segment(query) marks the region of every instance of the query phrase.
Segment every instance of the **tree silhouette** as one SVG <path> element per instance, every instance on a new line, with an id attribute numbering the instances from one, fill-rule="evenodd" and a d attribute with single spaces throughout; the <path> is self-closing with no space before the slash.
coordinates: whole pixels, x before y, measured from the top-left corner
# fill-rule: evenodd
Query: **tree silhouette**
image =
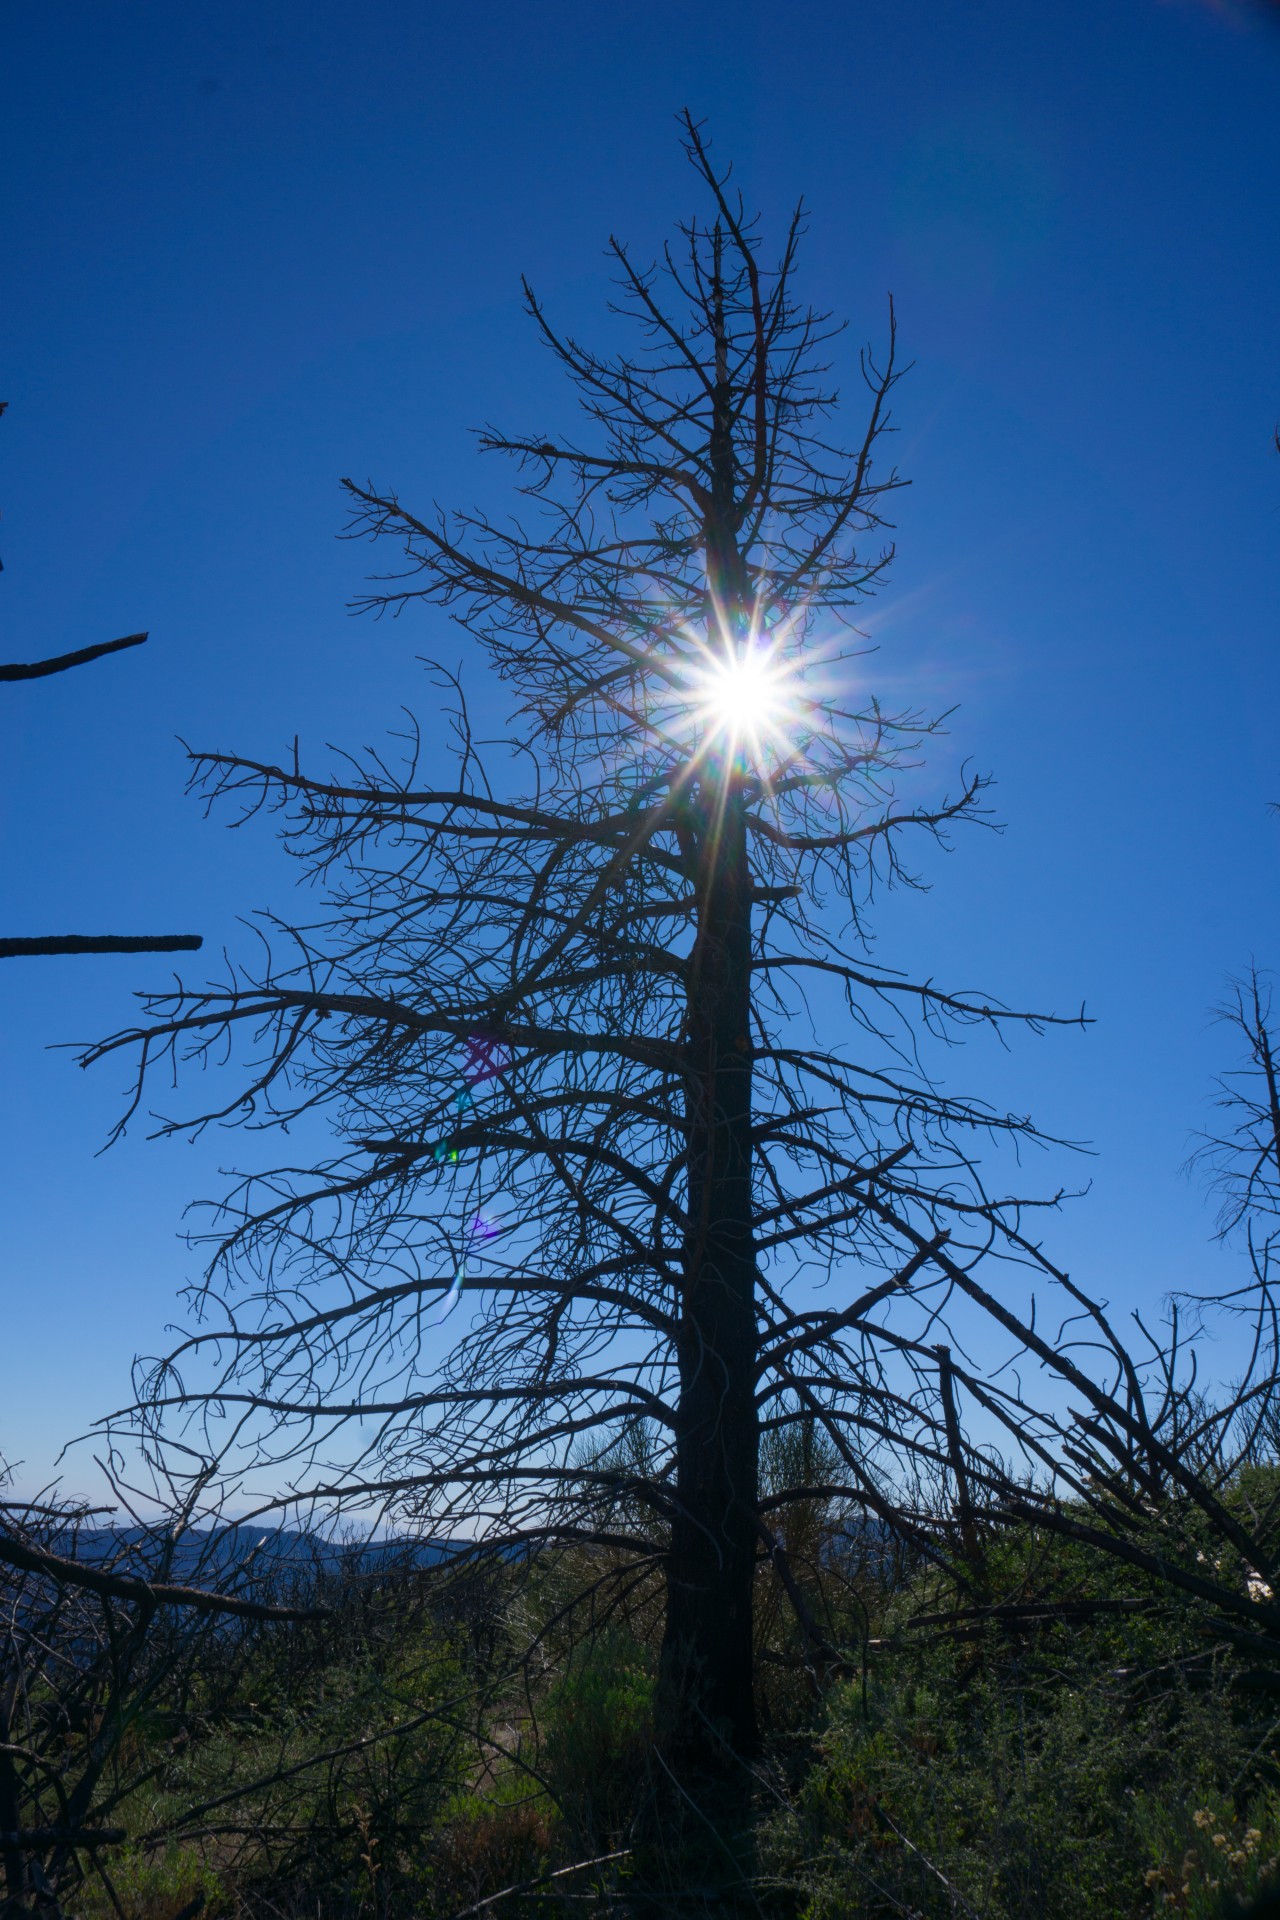
<path id="1" fill-rule="evenodd" d="M 773 268 L 696 123 L 684 116 L 685 147 L 710 208 L 650 270 L 611 240 L 619 319 L 639 338 L 634 351 L 602 356 L 558 331 L 526 284 L 527 312 L 581 400 L 585 439 L 483 432 L 480 445 L 517 463 L 524 518 L 412 513 L 394 494 L 347 481 L 355 532 L 398 543 L 404 561 L 360 603 L 376 613 L 445 607 L 512 695 L 511 762 L 482 751 L 454 676 L 434 670 L 453 715 L 455 767 L 446 783 L 419 777 L 416 731 L 399 766 L 370 754 L 332 778 L 222 753 L 193 755 L 205 794 L 285 814 L 284 836 L 328 902 L 311 925 L 264 922 L 265 958 L 221 985 L 177 989 L 83 1058 L 138 1050 L 134 1113 L 156 1066 L 214 1059 L 238 1034 L 257 1036 L 247 1081 L 161 1129 L 332 1123 L 338 1145 L 241 1180 L 222 1202 L 197 1327 L 169 1358 L 144 1365 L 133 1419 L 149 1445 L 176 1443 L 275 1484 L 274 1500 L 377 1509 L 436 1537 L 502 1551 L 586 1542 L 621 1586 L 664 1572 L 666 1601 L 659 1698 L 668 1750 L 707 1766 L 753 1748 L 752 1594 L 762 1561 L 789 1580 L 778 1513 L 823 1491 L 939 1555 L 912 1491 L 946 1473 L 952 1454 L 938 1345 L 955 1276 L 1004 1243 L 1020 1210 L 985 1191 L 978 1162 L 992 1141 L 1036 1138 L 1030 1120 L 944 1093 L 925 1069 L 922 1040 L 1039 1019 L 893 971 L 870 958 L 865 914 L 876 882 L 911 882 L 903 843 L 981 813 L 981 779 L 931 803 L 916 798 L 915 771 L 937 721 L 883 711 L 868 689 L 854 613 L 890 564 L 887 510 L 900 478 L 883 457 L 897 367 L 892 312 L 884 358 L 861 357 L 869 408 L 853 446 L 836 443 L 828 359 L 841 329 L 796 298 L 797 210 Z M 819 1428 L 837 1480 L 760 1494 L 760 1434 Z M 481 1312 L 439 1357 L 430 1330 L 465 1293 Z"/>

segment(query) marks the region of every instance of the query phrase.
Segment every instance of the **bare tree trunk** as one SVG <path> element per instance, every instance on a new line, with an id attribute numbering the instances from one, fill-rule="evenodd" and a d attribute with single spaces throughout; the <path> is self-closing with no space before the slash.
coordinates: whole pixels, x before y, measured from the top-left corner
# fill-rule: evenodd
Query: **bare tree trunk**
<path id="1" fill-rule="evenodd" d="M 709 824 L 709 879 L 695 951 L 689 1010 L 689 1218 L 678 1351 L 680 1390 L 676 1409 L 677 1505 L 670 1545 L 667 1618 L 662 1657 L 663 1728 L 674 1749 L 711 1761 L 725 1740 L 735 1752 L 749 1752 L 757 1739 L 752 1684 L 752 1592 L 757 1549 L 758 1421 L 756 1406 L 756 1268 L 751 1215 L 750 893 L 742 794 L 726 776 L 721 819 Z"/>
<path id="2" fill-rule="evenodd" d="M 714 758 L 701 785 L 696 826 L 699 927 L 691 959 L 687 1025 L 688 1213 L 678 1351 L 680 1389 L 676 1410 L 676 1516 L 672 1525 L 659 1705 L 665 1733 L 673 1749 L 707 1765 L 753 1750 L 757 1737 L 753 1689 L 753 1583 L 758 1544 L 758 1460 L 756 1272 L 752 1206 L 751 883 L 743 780 L 731 752 Z M 750 644 L 753 627 L 750 585 L 734 534 L 735 475 L 731 404 L 719 287 L 720 250 L 716 235 L 716 383 L 710 451 L 713 486 L 706 526 L 708 643 L 719 654 Z"/>

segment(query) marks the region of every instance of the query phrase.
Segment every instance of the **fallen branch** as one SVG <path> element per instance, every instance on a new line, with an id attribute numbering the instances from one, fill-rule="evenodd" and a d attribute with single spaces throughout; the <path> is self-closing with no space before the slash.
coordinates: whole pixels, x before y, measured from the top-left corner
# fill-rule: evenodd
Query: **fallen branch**
<path id="1" fill-rule="evenodd" d="M 568 1876 L 631 1856 L 632 1849 L 627 1848 L 585 1861 L 514 1884 L 482 1899 L 448 1917 L 448 1920 L 465 1920 L 500 1900 L 544 1886 Z"/>

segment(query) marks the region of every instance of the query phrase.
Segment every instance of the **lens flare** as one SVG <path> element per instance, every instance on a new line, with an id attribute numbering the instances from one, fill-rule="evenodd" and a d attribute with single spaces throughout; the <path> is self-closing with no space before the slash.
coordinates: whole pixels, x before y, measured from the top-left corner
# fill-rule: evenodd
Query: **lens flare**
<path id="1" fill-rule="evenodd" d="M 710 655 L 698 670 L 695 696 L 702 725 L 733 748 L 757 748 L 784 729 L 793 696 L 792 679 L 773 648 L 759 643 L 750 643 L 730 653 Z"/>

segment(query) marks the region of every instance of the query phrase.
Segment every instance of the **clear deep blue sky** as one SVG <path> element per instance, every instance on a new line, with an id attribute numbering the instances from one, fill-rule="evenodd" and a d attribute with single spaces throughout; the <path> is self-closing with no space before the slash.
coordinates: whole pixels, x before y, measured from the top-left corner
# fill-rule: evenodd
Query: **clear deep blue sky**
<path id="1" fill-rule="evenodd" d="M 949 1077 L 1096 1146 L 1092 1161 L 1031 1176 L 1093 1179 L 1092 1192 L 1047 1231 L 1083 1283 L 1132 1305 L 1230 1270 L 1209 1244 L 1210 1210 L 1179 1169 L 1228 1044 L 1207 1018 L 1228 973 L 1253 957 L 1280 965 L 1279 753 L 1280 463 L 1269 442 L 1280 407 L 1280 28 L 1266 9 L 1169 0 L 649 0 L 643 5 L 227 0 L 0 3 L 4 459 L 0 658 L 30 658 L 147 627 L 149 647 L 61 678 L 2 690 L 3 931 L 202 930 L 210 950 L 245 945 L 236 916 L 290 905 L 291 874 L 265 828 L 228 834 L 184 800 L 179 736 L 260 755 L 379 741 L 403 702 L 432 712 L 415 653 L 465 658 L 464 640 L 437 618 L 376 626 L 345 615 L 370 556 L 340 542 L 339 474 L 371 477 L 416 504 L 503 497 L 467 436 L 482 421 L 552 428 L 568 407 L 519 316 L 518 273 L 583 332 L 604 293 L 601 247 L 612 229 L 647 253 L 695 200 L 672 117 L 691 105 L 773 229 L 800 193 L 811 207 L 806 290 L 852 320 L 848 346 L 881 337 L 889 290 L 915 370 L 899 390 L 900 559 L 869 619 L 886 696 L 957 709 L 939 778 L 965 755 L 994 773 L 1003 836 L 969 833 L 950 860 L 930 860 L 931 894 L 885 911 L 881 958 L 920 957 L 937 978 L 1042 1006 L 1089 1005 L 1094 1029 L 952 1058 Z M 130 990 L 165 974 L 161 960 L 6 961 L 0 980 L 3 1224 L 0 1234 L 0 1450 L 38 1481 L 63 1437 L 123 1396 L 131 1354 L 156 1347 L 195 1259 L 177 1239 L 182 1208 L 252 1144 L 235 1139 L 97 1149 L 119 1104 L 119 1070 L 83 1075 L 49 1043 L 97 1035 L 128 1018 Z"/>

